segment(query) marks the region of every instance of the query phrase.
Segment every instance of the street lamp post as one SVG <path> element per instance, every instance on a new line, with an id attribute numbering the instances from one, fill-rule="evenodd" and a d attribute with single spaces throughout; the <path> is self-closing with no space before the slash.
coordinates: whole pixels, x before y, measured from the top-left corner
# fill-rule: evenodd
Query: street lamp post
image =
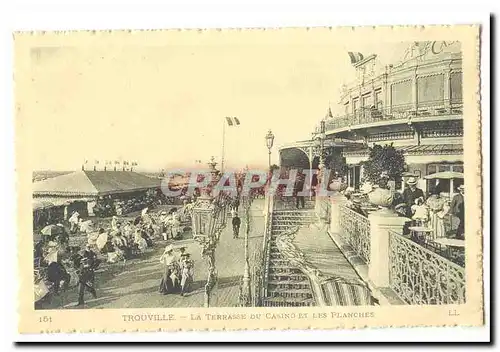
<path id="1" fill-rule="evenodd" d="M 245 262 L 244 273 L 242 287 L 242 306 L 251 306 L 251 283 L 249 263 L 249 257 L 248 242 L 250 230 L 250 206 L 251 204 L 250 197 L 246 196 L 243 200 L 243 204 L 245 213 L 245 217 L 246 223 L 244 248 Z"/>
<path id="2" fill-rule="evenodd" d="M 268 150 L 268 165 L 270 170 L 271 164 L 271 150 L 273 146 L 274 138 L 274 136 L 271 130 L 269 130 L 265 137 Z"/>
<path id="3" fill-rule="evenodd" d="M 211 293 L 217 281 L 217 273 L 215 261 L 215 251 L 219 241 L 222 232 L 226 225 L 228 199 L 226 195 L 221 192 L 214 198 L 211 193 L 212 186 L 218 182 L 213 180 L 211 184 L 204 189 L 201 196 L 197 200 L 192 210 L 193 237 L 201 247 L 201 255 L 207 259 L 208 269 L 208 275 L 205 287 L 204 306 L 210 308 Z M 213 176 L 218 176 L 218 171 L 214 169 L 216 164 L 213 159 L 209 164 Z"/>

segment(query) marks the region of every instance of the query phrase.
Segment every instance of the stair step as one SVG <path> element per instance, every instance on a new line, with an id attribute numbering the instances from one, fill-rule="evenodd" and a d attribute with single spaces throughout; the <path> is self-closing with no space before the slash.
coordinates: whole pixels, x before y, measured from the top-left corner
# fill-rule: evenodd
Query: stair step
<path id="1" fill-rule="evenodd" d="M 307 276 L 302 273 L 269 273 L 268 278 L 271 281 L 303 281 L 308 279 Z"/>
<path id="2" fill-rule="evenodd" d="M 288 307 L 299 306 L 313 306 L 315 305 L 315 301 L 311 298 L 307 299 L 297 299 L 277 297 L 268 297 L 263 299 L 263 303 L 264 307 L 283 307 L 290 306 Z"/>
<path id="3" fill-rule="evenodd" d="M 312 293 L 311 289 L 306 288 L 300 289 L 295 289 L 279 288 L 275 288 L 273 289 L 268 289 L 268 293 L 272 293 L 279 294 L 283 293 L 290 294 L 307 294 L 312 295 Z"/>
<path id="4" fill-rule="evenodd" d="M 310 285 L 310 284 L 309 280 L 271 280 L 266 283 L 269 285 L 292 285 Z"/>
<path id="5" fill-rule="evenodd" d="M 273 266 L 290 266 L 290 264 L 289 260 L 285 259 L 278 258 L 280 259 L 271 258 L 270 260 L 270 264 Z"/>

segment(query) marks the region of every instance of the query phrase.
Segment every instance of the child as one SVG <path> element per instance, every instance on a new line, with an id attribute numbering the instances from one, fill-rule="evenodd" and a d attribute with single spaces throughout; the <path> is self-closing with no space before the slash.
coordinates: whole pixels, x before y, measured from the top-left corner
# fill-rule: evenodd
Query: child
<path id="1" fill-rule="evenodd" d="M 427 206 L 425 206 L 424 201 L 422 197 L 420 197 L 415 200 L 415 204 L 411 206 L 412 214 L 413 214 L 412 219 L 416 222 L 417 226 L 425 226 L 427 222 L 429 217 L 428 210 Z"/>

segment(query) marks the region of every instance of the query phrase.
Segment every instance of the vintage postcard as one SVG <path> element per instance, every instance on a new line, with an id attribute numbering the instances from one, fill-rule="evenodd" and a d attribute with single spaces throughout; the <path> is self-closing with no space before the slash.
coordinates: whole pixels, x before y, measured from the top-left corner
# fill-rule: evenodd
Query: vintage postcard
<path id="1" fill-rule="evenodd" d="M 460 26 L 123 31 L 28 32 L 15 34 L 15 94 L 18 215 L 19 331 L 23 333 L 286 329 L 321 329 L 418 326 L 479 326 L 483 324 L 481 157 L 479 74 L 480 26 Z"/>

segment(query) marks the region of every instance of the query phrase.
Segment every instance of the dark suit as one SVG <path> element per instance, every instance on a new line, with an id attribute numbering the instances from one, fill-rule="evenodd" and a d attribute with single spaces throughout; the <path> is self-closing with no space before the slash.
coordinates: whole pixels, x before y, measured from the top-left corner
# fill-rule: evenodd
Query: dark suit
<path id="1" fill-rule="evenodd" d="M 406 205 L 406 216 L 411 218 L 412 215 L 411 210 L 412 205 L 414 205 L 416 199 L 421 197 L 424 198 L 424 194 L 422 190 L 418 188 L 415 188 L 415 190 L 411 190 L 409 187 L 404 190 L 402 195 L 404 202 Z"/>
<path id="2" fill-rule="evenodd" d="M 465 215 L 464 208 L 465 204 L 464 202 L 464 198 L 462 194 L 458 194 L 453 197 L 450 207 L 450 210 L 453 215 L 459 218 L 460 223 L 457 229 L 456 236 L 461 238 L 464 234 L 465 224 Z"/>
<path id="3" fill-rule="evenodd" d="M 233 238 L 238 238 L 239 234 L 239 230 L 241 222 L 240 218 L 236 216 L 232 219 L 233 233 Z"/>

